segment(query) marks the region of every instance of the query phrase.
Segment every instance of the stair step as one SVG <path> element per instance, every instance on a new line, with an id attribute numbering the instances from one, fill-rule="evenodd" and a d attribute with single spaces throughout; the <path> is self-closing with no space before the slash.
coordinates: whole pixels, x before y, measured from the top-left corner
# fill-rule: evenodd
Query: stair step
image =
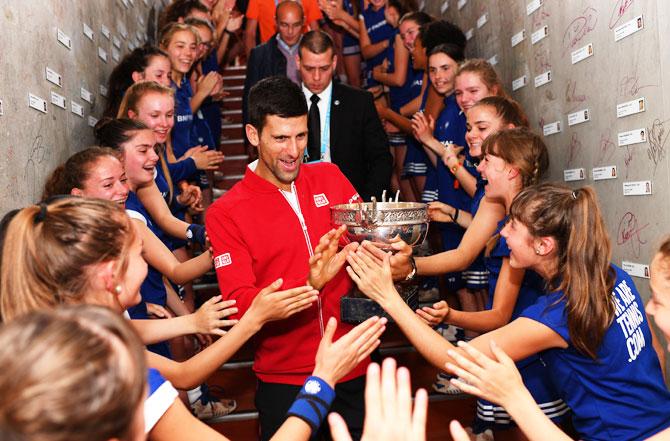
<path id="1" fill-rule="evenodd" d="M 221 113 L 224 115 L 241 115 L 242 113 L 242 109 L 232 109 L 230 110 L 225 110 Z"/>
<path id="2" fill-rule="evenodd" d="M 234 123 L 230 124 L 222 124 L 222 128 L 223 130 L 228 129 L 242 129 L 243 125 L 242 123 Z"/>
<path id="3" fill-rule="evenodd" d="M 213 424 L 229 422 L 242 421 L 249 421 L 258 419 L 258 411 L 246 411 L 244 412 L 235 412 L 218 418 L 214 418 L 206 421 L 207 424 Z"/>
<path id="4" fill-rule="evenodd" d="M 243 160 L 248 161 L 249 157 L 250 156 L 245 154 L 241 154 L 239 155 L 229 155 L 224 157 L 224 162 L 227 161 L 234 161 Z"/>
<path id="5" fill-rule="evenodd" d="M 242 85 L 233 85 L 235 86 L 231 86 L 225 87 L 226 92 L 227 91 L 242 91 L 244 90 L 244 86 Z"/>
<path id="6" fill-rule="evenodd" d="M 242 101 L 242 97 L 240 96 L 234 96 L 230 97 L 224 98 L 223 103 L 241 102 Z"/>
<path id="7" fill-rule="evenodd" d="M 224 74 L 227 72 L 238 71 L 246 71 L 247 66 L 245 65 L 240 65 L 238 66 L 229 66 L 225 67 Z"/>

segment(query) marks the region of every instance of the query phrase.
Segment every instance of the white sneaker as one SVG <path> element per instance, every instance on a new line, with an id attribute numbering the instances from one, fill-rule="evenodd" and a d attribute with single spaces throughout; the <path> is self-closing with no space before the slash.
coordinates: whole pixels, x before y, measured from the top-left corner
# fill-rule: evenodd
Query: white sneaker
<path id="1" fill-rule="evenodd" d="M 444 373 L 439 372 L 435 381 L 432 386 L 433 390 L 438 393 L 448 395 L 459 395 L 464 393 L 460 389 L 455 386 L 451 384 L 449 380 L 454 377 Z"/>

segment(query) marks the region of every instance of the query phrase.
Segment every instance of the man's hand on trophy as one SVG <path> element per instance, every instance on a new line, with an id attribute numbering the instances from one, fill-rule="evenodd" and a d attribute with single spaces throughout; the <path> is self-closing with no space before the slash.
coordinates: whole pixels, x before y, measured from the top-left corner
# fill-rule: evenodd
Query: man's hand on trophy
<path id="1" fill-rule="evenodd" d="M 345 262 L 348 251 L 354 252 L 358 247 L 358 243 L 353 242 L 345 246 L 342 250 L 338 252 L 339 241 L 342 235 L 346 230 L 346 226 L 344 225 L 336 229 L 332 229 L 322 237 L 309 260 L 310 270 L 308 284 L 320 291 L 340 270 Z"/>
<path id="2" fill-rule="evenodd" d="M 412 247 L 397 236 L 390 240 L 390 249 L 394 252 L 390 257 L 390 262 L 391 272 L 393 280 L 405 280 L 412 271 L 413 267 L 410 261 L 412 254 Z M 360 248 L 366 255 L 375 261 L 380 265 L 387 253 L 371 242 L 367 241 L 363 241 Z"/>
<path id="3" fill-rule="evenodd" d="M 360 290 L 367 296 L 378 303 L 385 309 L 388 302 L 397 299 L 402 300 L 394 285 L 391 275 L 390 258 L 390 253 L 384 253 L 381 262 L 371 256 L 360 247 L 357 251 L 348 253 L 347 258 L 348 265 L 346 269 L 351 278 L 357 285 Z"/>

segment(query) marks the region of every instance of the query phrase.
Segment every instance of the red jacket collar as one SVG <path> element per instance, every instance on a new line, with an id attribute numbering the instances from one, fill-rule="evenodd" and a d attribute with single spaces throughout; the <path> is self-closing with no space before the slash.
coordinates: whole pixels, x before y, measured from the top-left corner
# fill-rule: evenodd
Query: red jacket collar
<path id="1" fill-rule="evenodd" d="M 263 193 L 275 193 L 279 190 L 277 186 L 261 177 L 247 166 L 245 172 L 244 178 L 242 181 L 243 185 L 252 191 Z M 299 173 L 294 182 L 298 186 L 302 181 L 305 170 L 303 169 L 311 167 L 311 165 L 305 164 L 301 164 Z"/>

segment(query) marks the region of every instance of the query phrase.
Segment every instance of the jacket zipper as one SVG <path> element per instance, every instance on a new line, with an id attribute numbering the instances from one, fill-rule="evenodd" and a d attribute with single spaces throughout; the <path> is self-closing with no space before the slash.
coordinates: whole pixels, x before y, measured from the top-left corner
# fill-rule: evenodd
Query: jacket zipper
<path id="1" fill-rule="evenodd" d="M 280 188 L 280 192 L 294 212 L 299 220 L 306 244 L 310 257 L 314 256 L 313 250 L 309 236 L 307 226 L 301 211 L 298 193 L 297 193 L 294 181 L 291 184 L 291 191 L 295 198 L 297 207 L 294 206 L 284 192 Z M 323 320 L 321 296 L 317 296 L 317 302 L 319 317 L 319 324 L 321 335 L 322 337 L 324 333 L 324 325 Z"/>

